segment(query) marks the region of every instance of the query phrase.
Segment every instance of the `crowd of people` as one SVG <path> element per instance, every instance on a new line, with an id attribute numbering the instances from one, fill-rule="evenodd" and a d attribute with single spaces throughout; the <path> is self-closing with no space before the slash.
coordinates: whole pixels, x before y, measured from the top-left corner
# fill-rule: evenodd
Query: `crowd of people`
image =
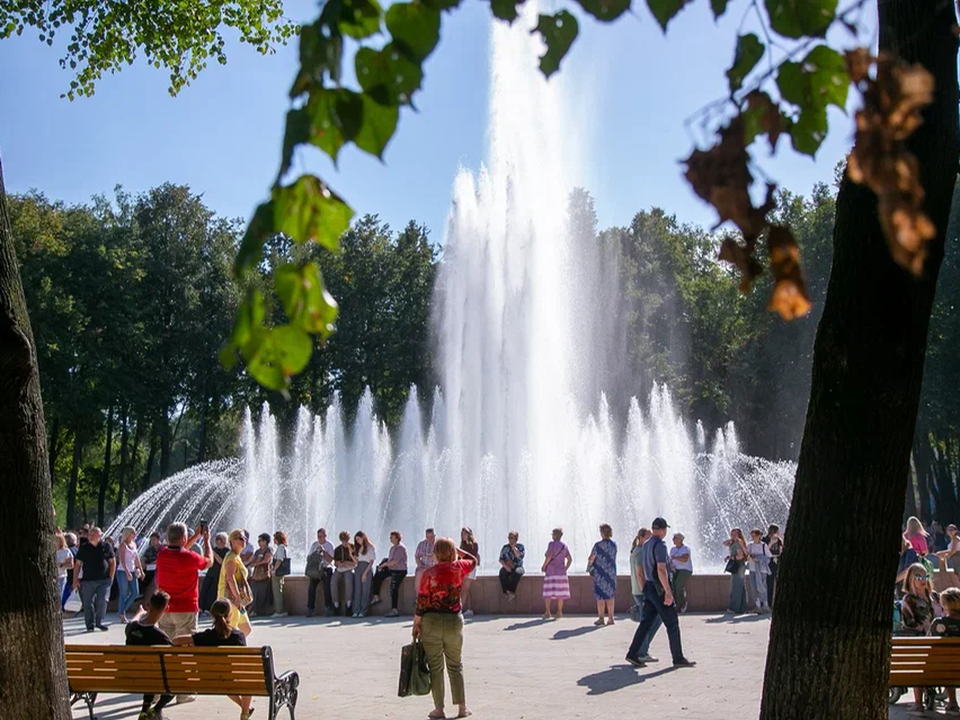
<path id="1" fill-rule="evenodd" d="M 934 569 L 956 571 L 960 562 L 960 539 L 955 525 L 951 524 L 944 530 L 935 522 L 929 533 L 917 517 L 909 517 L 902 537 L 900 560 L 895 584 L 894 633 L 899 635 L 960 637 L 960 588 L 950 587 L 938 593 L 934 588 Z M 924 688 L 913 688 L 914 702 L 909 711 L 916 716 L 922 716 L 931 703 L 925 703 Z M 955 688 L 946 688 L 947 698 L 946 712 L 960 715 Z"/>
<path id="2" fill-rule="evenodd" d="M 247 529 L 213 534 L 203 521 L 192 531 L 180 522 L 142 538 L 133 527 L 124 527 L 114 539 L 95 527 L 57 534 L 57 563 L 64 605 L 72 589 L 79 591 L 86 628 L 106 630 L 105 613 L 112 589 L 129 644 L 217 645 L 244 644 L 252 631 L 250 616 L 284 615 L 284 579 L 292 572 L 287 536 L 283 531 L 259 534 L 255 546 Z M 412 554 L 417 595 L 412 635 L 422 642 L 429 663 L 435 708 L 430 717 L 443 717 L 444 667 L 450 680 L 452 698 L 461 718 L 471 714 L 465 701 L 462 665 L 463 621 L 471 616 L 470 587 L 478 571 L 481 549 L 472 528 L 463 527 L 458 543 L 427 528 Z M 391 617 L 399 615 L 399 590 L 408 572 L 408 553 L 400 530 L 390 532 L 390 549 L 381 554 L 363 531 L 338 533 L 336 546 L 321 527 L 307 554 L 304 573 L 308 578 L 308 616 L 314 615 L 321 586 L 326 615 L 363 618 L 372 606 L 383 602 L 384 582 L 388 582 Z M 679 615 L 687 609 L 686 584 L 693 571 L 693 557 L 682 533 L 674 532 L 667 547 L 667 521 L 659 517 L 633 537 L 629 555 L 633 615 L 638 624 L 625 660 L 636 668 L 658 660 L 649 655 L 650 644 L 661 626 L 666 627 L 674 667 L 693 667 L 682 650 Z M 753 529 L 749 543 L 736 527 L 727 542 L 727 569 L 733 577 L 730 607 L 737 613 L 746 609 L 745 575 L 748 569 L 758 612 L 768 612 L 774 596 L 777 563 L 784 546 L 777 525 L 771 525 L 766 535 Z M 615 624 L 618 548 L 611 525 L 603 523 L 585 565 L 592 578 L 598 627 Z M 546 544 L 541 565 L 544 621 L 563 617 L 565 601 L 571 598 L 569 572 L 575 560 L 558 526 Z M 507 602 L 514 602 L 525 574 L 526 549 L 517 531 L 510 531 L 498 554 L 500 588 Z M 173 696 L 145 696 L 140 720 L 158 720 Z M 250 698 L 235 697 L 243 720 L 251 714 Z M 208 611 L 214 626 L 200 633 L 198 617 Z M 188 702 L 193 698 L 182 695 L 176 702 Z"/>

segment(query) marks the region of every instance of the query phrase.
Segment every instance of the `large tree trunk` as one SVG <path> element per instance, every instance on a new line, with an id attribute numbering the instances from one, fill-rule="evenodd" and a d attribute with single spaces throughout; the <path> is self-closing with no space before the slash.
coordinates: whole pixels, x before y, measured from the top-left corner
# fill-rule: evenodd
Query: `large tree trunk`
<path id="1" fill-rule="evenodd" d="M 104 458 L 104 464 L 99 485 L 98 498 L 97 521 L 98 526 L 104 527 L 106 497 L 110 476 L 114 419 L 114 410 L 112 405 L 108 410 L 108 414 Z"/>
<path id="2" fill-rule="evenodd" d="M 62 620 L 57 592 L 53 537 L 54 523 L 44 420 L 36 353 L 11 232 L 0 165 L 0 494 L 0 525 L 16 547 L 0 565 L 0 716 L 44 720 L 70 720 L 68 689 L 63 648 Z"/>
<path id="3" fill-rule="evenodd" d="M 164 409 L 160 421 L 160 478 L 164 479 L 170 474 L 171 454 L 172 443 L 171 430 L 168 409 Z"/>
<path id="4" fill-rule="evenodd" d="M 927 193 L 925 209 L 940 232 L 931 244 L 923 278 L 917 280 L 893 262 L 878 222 L 876 200 L 871 192 L 844 179 L 838 196 L 832 272 L 816 339 L 811 392 L 777 591 L 777 603 L 770 634 L 761 711 L 761 720 L 886 720 L 893 580 L 898 559 L 901 514 L 919 400 L 928 326 L 958 165 L 958 102 L 956 21 L 952 4 L 941 0 L 879 0 L 880 46 L 911 62 L 920 62 L 936 76 L 936 100 L 925 114 L 925 123 L 910 140 Z M 830 536 L 829 547 L 811 538 Z M 856 563 L 850 563 L 849 548 L 856 548 Z"/>
<path id="5" fill-rule="evenodd" d="M 128 458 L 129 436 L 129 419 L 127 410 L 125 408 L 121 414 L 121 426 L 120 465 L 118 469 L 118 489 L 114 504 L 114 511 L 115 515 L 119 515 L 123 504 L 128 468 L 129 456 Z"/>
<path id="6" fill-rule="evenodd" d="M 78 425 L 74 432 L 74 438 L 71 471 L 67 494 L 67 515 L 66 522 L 68 528 L 77 528 L 78 526 L 76 515 L 76 501 L 80 466 L 82 462 L 83 447 L 85 438 L 78 422 Z"/>

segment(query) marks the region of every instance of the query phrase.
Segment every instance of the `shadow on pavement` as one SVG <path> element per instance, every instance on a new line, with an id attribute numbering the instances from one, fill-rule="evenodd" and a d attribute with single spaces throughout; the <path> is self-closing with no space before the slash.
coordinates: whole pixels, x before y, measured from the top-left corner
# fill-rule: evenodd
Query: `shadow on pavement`
<path id="1" fill-rule="evenodd" d="M 584 635 L 595 631 L 600 630 L 600 626 L 591 624 L 568 630 L 558 630 L 551 639 L 554 640 L 563 640 Z"/>
<path id="2" fill-rule="evenodd" d="M 637 669 L 627 663 L 613 666 L 606 670 L 582 677 L 577 683 L 578 686 L 589 688 L 588 695 L 599 695 L 640 684 L 647 680 L 675 671 L 671 665 L 652 672 L 643 672 L 649 668 Z"/>
<path id="3" fill-rule="evenodd" d="M 731 612 L 723 615 L 707 619 L 705 622 L 709 624 L 715 624 L 722 623 L 731 624 L 750 623 L 771 619 L 771 614 L 753 614 L 733 615 Z"/>
<path id="4" fill-rule="evenodd" d="M 540 618 L 536 618 L 522 622 L 517 622 L 511 625 L 506 626 L 502 629 L 506 631 L 512 631 L 526 629 L 547 624 L 551 621 Z"/>

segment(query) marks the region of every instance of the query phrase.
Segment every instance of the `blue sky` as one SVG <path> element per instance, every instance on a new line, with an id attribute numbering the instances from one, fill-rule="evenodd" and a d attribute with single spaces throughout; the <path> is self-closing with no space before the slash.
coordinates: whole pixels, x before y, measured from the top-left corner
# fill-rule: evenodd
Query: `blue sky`
<path id="1" fill-rule="evenodd" d="M 135 193 L 166 181 L 189 184 L 220 215 L 248 217 L 267 193 L 278 166 L 287 94 L 298 61 L 295 42 L 267 59 L 238 43 L 228 45 L 228 65 L 212 65 L 175 99 L 167 95 L 167 74 L 139 63 L 101 81 L 94 97 L 70 102 L 59 98 L 72 77 L 59 67 L 56 47 L 50 48 L 27 34 L 0 42 L 0 151 L 8 193 L 35 188 L 66 202 L 83 202 L 96 193 L 111 193 L 116 183 Z M 602 227 L 627 224 L 636 211 L 658 205 L 685 221 L 711 225 L 715 216 L 687 187 L 676 161 L 689 153 L 698 136 L 683 126 L 683 119 L 725 93 L 725 76 L 744 11 L 735 2 L 719 25 L 714 24 L 707 2 L 696 2 L 682 12 L 665 38 L 643 4 L 611 26 L 582 18 L 580 35 L 561 68 L 584 90 L 581 105 L 571 110 L 586 121 L 571 143 L 586 147 L 587 174 L 576 182 L 593 192 Z M 427 224 L 434 240 L 440 242 L 457 166 L 477 168 L 484 157 L 487 109 L 490 12 L 483 0 L 465 0 L 462 7 L 445 19 L 441 43 L 426 67 L 424 87 L 418 98 L 419 113 L 405 111 L 383 163 L 351 148 L 341 154 L 339 172 L 314 149 L 300 151 L 294 170 L 319 172 L 357 211 L 378 213 L 396 228 L 413 219 Z M 815 161 L 794 155 L 783 140 L 778 158 L 761 162 L 767 174 L 794 191 L 807 192 L 814 182 L 831 180 L 833 166 L 849 151 L 852 125 L 841 113 L 831 112 L 831 133 Z M 315 5 L 296 0 L 288 5 L 311 17 Z M 540 5 L 549 13 L 567 5 L 546 1 Z"/>

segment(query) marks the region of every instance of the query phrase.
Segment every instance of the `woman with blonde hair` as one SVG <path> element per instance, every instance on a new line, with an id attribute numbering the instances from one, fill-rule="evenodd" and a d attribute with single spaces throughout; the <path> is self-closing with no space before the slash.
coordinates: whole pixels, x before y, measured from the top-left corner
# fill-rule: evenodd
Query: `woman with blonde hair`
<path id="1" fill-rule="evenodd" d="M 125 623 L 129 622 L 125 613 L 139 593 L 138 582 L 144 575 L 138 551 L 136 545 L 136 532 L 135 528 L 128 526 L 122 529 L 118 548 L 117 579 L 119 593 L 118 598 L 118 612 L 121 622 Z M 139 609 L 133 620 L 138 618 L 140 613 Z"/>
<path id="2" fill-rule="evenodd" d="M 231 609 L 227 621 L 231 629 L 239 629 L 245 636 L 249 636 L 252 630 L 246 610 L 247 605 L 252 602 L 252 592 L 248 582 L 248 570 L 242 561 L 241 556 L 247 542 L 245 531 L 241 529 L 235 529 L 228 536 L 229 551 L 223 560 L 217 591 L 219 597 L 230 601 Z"/>
<path id="3" fill-rule="evenodd" d="M 927 539 L 930 535 L 924 528 L 920 520 L 916 516 L 912 516 L 907 519 L 906 529 L 903 535 L 905 539 L 909 541 L 914 550 L 921 556 L 925 556 L 928 552 L 928 546 Z"/>
<path id="4" fill-rule="evenodd" d="M 901 603 L 901 634 L 924 636 L 929 635 L 934 619 L 943 615 L 939 594 L 933 590 L 932 578 L 927 568 L 923 563 L 917 562 L 910 566 L 902 585 L 903 597 Z M 924 708 L 923 697 L 924 687 L 913 687 L 915 705 L 912 710 L 922 712 Z"/>
<path id="5" fill-rule="evenodd" d="M 438 720 L 446 717 L 444 710 L 444 663 L 450 680 L 452 701 L 459 706 L 456 718 L 465 718 L 473 713 L 466 706 L 462 663 L 463 623 L 461 597 L 463 580 L 476 568 L 476 558 L 456 546 L 451 538 L 438 538 L 434 545 L 435 564 L 423 572 L 417 598 L 412 634 L 422 642 L 431 676 L 431 690 L 435 707 L 427 717 Z"/>
<path id="6" fill-rule="evenodd" d="M 476 560 L 476 564 L 473 570 L 463 581 L 461 600 L 463 608 L 463 613 L 464 617 L 471 617 L 474 611 L 470 608 L 469 595 L 470 586 L 477 575 L 480 557 L 479 552 L 479 547 L 474 534 L 471 528 L 465 526 L 461 530 L 461 538 L 460 549 L 472 557 Z"/>

